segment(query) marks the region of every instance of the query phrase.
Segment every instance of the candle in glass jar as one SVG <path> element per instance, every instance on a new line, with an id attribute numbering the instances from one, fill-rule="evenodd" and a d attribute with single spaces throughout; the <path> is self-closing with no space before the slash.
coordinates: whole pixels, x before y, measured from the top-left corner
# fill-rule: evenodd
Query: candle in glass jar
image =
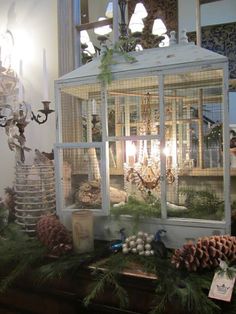
<path id="1" fill-rule="evenodd" d="M 45 101 L 49 100 L 48 83 L 48 73 L 47 68 L 46 55 L 46 51 L 47 50 L 43 49 L 43 100 Z"/>
<path id="2" fill-rule="evenodd" d="M 91 252 L 94 248 L 93 229 L 93 215 L 92 211 L 88 210 L 79 210 L 81 211 L 76 211 L 72 213 L 72 226 L 73 244 L 75 251 L 79 253 Z"/>

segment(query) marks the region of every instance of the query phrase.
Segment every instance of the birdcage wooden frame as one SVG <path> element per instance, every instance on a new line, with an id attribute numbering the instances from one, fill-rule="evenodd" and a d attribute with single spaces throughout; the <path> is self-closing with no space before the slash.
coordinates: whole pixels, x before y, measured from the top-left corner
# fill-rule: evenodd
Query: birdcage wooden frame
<path id="1" fill-rule="evenodd" d="M 131 64 L 124 62 L 120 56 L 116 65 L 112 66 L 113 82 L 120 80 L 128 80 L 133 78 L 154 76 L 158 78 L 158 84 L 157 91 L 159 95 L 160 109 L 160 134 L 156 135 L 147 135 L 144 137 L 148 140 L 159 138 L 163 140 L 161 146 L 165 140 L 165 110 L 164 105 L 165 99 L 164 90 L 165 78 L 167 75 L 212 70 L 221 70 L 223 74 L 222 79 L 222 95 L 223 113 L 222 117 L 223 129 L 223 168 L 216 172 L 212 171 L 211 175 L 219 175 L 223 176 L 224 194 L 224 219 L 220 221 L 203 219 L 181 218 L 168 218 L 166 206 L 166 195 L 165 166 L 160 168 L 162 181 L 160 182 L 161 196 L 161 218 L 151 218 L 141 219 L 142 227 L 150 232 L 154 232 L 159 228 L 165 228 L 167 231 L 167 237 L 166 242 L 168 246 L 177 246 L 182 243 L 187 239 L 195 239 L 199 236 L 205 235 L 230 233 L 230 184 L 229 153 L 227 149 L 229 143 L 228 116 L 228 65 L 227 58 L 193 45 L 184 44 L 162 49 L 151 49 L 141 52 L 133 53 L 138 62 Z M 109 141 L 117 142 L 123 140 L 127 141 L 144 139 L 142 136 L 109 136 L 108 131 L 107 102 L 107 91 L 110 87 L 105 84 L 101 84 L 98 80 L 100 58 L 86 65 L 81 67 L 59 79 L 55 85 L 57 121 L 57 137 L 55 147 L 55 158 L 57 185 L 57 211 L 62 220 L 70 225 L 70 213 L 75 209 L 65 208 L 63 201 L 63 194 L 61 181 L 62 175 L 60 154 L 63 149 L 72 148 L 86 148 L 95 147 L 100 148 L 102 153 L 101 170 L 103 174 L 102 179 L 102 207 L 100 210 L 94 209 L 95 216 L 103 216 L 97 219 L 95 235 L 99 238 L 107 238 L 118 228 L 117 223 L 109 214 L 110 203 L 109 198 L 109 156 L 108 145 Z M 79 88 L 86 88 L 86 84 L 95 84 L 101 94 L 104 105 L 101 109 L 102 141 L 89 143 L 83 142 L 65 142 L 63 136 L 61 98 L 62 91 L 66 89 L 69 94 L 73 95 L 73 89 L 75 86 Z M 128 228 L 133 218 L 125 216 L 122 221 L 124 226 Z M 161 156 L 161 165 L 166 163 L 165 157 Z M 201 172 L 197 173 L 192 172 L 192 175 L 201 175 Z"/>

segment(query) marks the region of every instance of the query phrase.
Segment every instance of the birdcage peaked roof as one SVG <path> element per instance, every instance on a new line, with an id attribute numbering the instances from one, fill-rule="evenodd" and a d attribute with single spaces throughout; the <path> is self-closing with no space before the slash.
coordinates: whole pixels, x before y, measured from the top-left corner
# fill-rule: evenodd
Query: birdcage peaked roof
<path id="1" fill-rule="evenodd" d="M 137 52 L 132 52 L 131 54 L 135 59 L 134 63 L 127 62 L 123 56 L 119 54 L 114 54 L 115 63 L 111 67 L 111 71 L 114 76 L 118 73 L 130 73 L 134 74 L 134 72 L 140 73 L 144 71 L 154 72 L 169 69 L 182 68 L 195 65 L 198 66 L 202 66 L 205 68 L 215 63 L 227 62 L 227 58 L 221 55 L 206 49 L 197 46 L 192 43 L 179 45 L 179 44 L 164 48 L 157 48 L 147 49 Z M 96 81 L 98 76 L 101 71 L 100 67 L 101 63 L 101 57 L 97 57 L 92 61 L 78 68 L 71 72 L 66 74 L 56 81 L 59 83 L 75 82 L 73 81 L 82 80 L 84 84 L 87 81 Z"/>

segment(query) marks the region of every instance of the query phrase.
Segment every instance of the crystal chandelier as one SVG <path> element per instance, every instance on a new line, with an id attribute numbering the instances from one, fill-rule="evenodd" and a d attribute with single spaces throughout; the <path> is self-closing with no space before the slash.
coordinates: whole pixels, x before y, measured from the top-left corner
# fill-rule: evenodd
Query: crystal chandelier
<path id="1" fill-rule="evenodd" d="M 148 140 L 140 140 L 138 144 L 134 142 L 126 142 L 126 162 L 124 165 L 126 181 L 135 185 L 142 192 L 148 192 L 150 195 L 154 190 L 159 191 L 160 183 L 162 179 L 161 174 L 161 166 L 160 162 L 161 158 L 161 153 L 165 154 L 166 164 L 165 166 L 166 170 L 166 179 L 168 184 L 172 184 L 175 180 L 175 173 L 174 166 L 172 162 L 172 154 L 175 153 L 171 146 L 171 143 L 167 142 L 163 151 L 161 152 L 159 139 L 154 139 Z M 155 135 L 158 131 L 158 127 L 153 119 L 153 110 L 151 106 L 151 96 L 148 92 L 143 98 L 141 108 L 142 121 L 139 130 L 139 134 L 143 136 Z"/>

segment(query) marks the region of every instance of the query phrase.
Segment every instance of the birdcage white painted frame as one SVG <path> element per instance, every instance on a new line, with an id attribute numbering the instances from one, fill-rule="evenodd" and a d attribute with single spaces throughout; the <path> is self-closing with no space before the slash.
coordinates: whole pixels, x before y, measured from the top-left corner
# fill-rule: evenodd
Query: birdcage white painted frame
<path id="1" fill-rule="evenodd" d="M 224 220 L 220 221 L 188 218 L 167 218 L 166 203 L 166 189 L 165 180 L 161 180 L 161 196 L 162 218 L 142 219 L 141 222 L 142 228 L 151 232 L 155 232 L 158 228 L 163 228 L 167 230 L 167 236 L 166 243 L 168 246 L 175 247 L 190 239 L 193 240 L 202 235 L 221 234 L 230 233 L 231 225 L 230 190 L 230 162 L 229 153 L 226 148 L 229 144 L 229 137 L 228 96 L 228 63 L 225 57 L 215 54 L 214 56 L 198 58 L 197 54 L 191 59 L 191 48 L 188 52 L 189 46 L 184 47 L 185 54 L 182 58 L 182 61 L 177 64 L 171 64 L 167 63 L 163 65 L 153 64 L 152 58 L 155 58 L 156 53 L 172 55 L 172 48 L 165 48 L 161 53 L 159 49 L 151 49 L 150 55 L 147 59 L 146 63 L 135 67 L 128 64 L 122 65 L 119 71 L 119 63 L 113 74 L 113 80 L 127 79 L 140 76 L 157 76 L 159 84 L 158 89 L 160 100 L 160 138 L 165 137 L 164 130 L 164 79 L 165 75 L 189 72 L 218 69 L 223 71 L 223 131 L 223 159 L 224 167 L 223 171 L 224 191 Z M 99 218 L 96 227 L 95 236 L 99 238 L 108 238 L 117 231 L 117 223 L 113 218 L 109 216 L 109 176 L 108 153 L 108 141 L 113 140 L 121 140 L 122 138 L 113 138 L 108 136 L 108 130 L 106 92 L 105 84 L 101 90 L 105 103 L 102 114 L 102 122 L 103 142 L 99 143 L 62 143 L 61 124 L 60 95 L 61 88 L 84 84 L 90 84 L 97 83 L 97 70 L 96 65 L 100 62 L 95 60 L 95 71 L 84 73 L 82 69 L 78 69 L 58 80 L 55 84 L 56 106 L 56 119 L 57 135 L 55 149 L 57 211 L 62 220 L 68 223 L 70 217 L 68 214 L 69 210 L 64 208 L 62 203 L 60 163 L 59 150 L 65 148 L 81 148 L 100 147 L 103 155 L 102 168 L 105 174 L 102 181 L 103 207 L 102 211 L 94 211 L 95 215 L 104 216 Z M 129 227 L 133 217 L 125 216 L 123 219 L 123 225 Z M 164 178 L 165 171 L 165 167 L 161 167 L 161 174 Z M 188 57 L 191 62 L 185 62 Z M 157 138 L 157 136 L 150 136 L 150 138 Z M 164 162 L 162 159 L 161 163 L 163 166 Z M 130 137 L 125 137 L 126 141 Z"/>

